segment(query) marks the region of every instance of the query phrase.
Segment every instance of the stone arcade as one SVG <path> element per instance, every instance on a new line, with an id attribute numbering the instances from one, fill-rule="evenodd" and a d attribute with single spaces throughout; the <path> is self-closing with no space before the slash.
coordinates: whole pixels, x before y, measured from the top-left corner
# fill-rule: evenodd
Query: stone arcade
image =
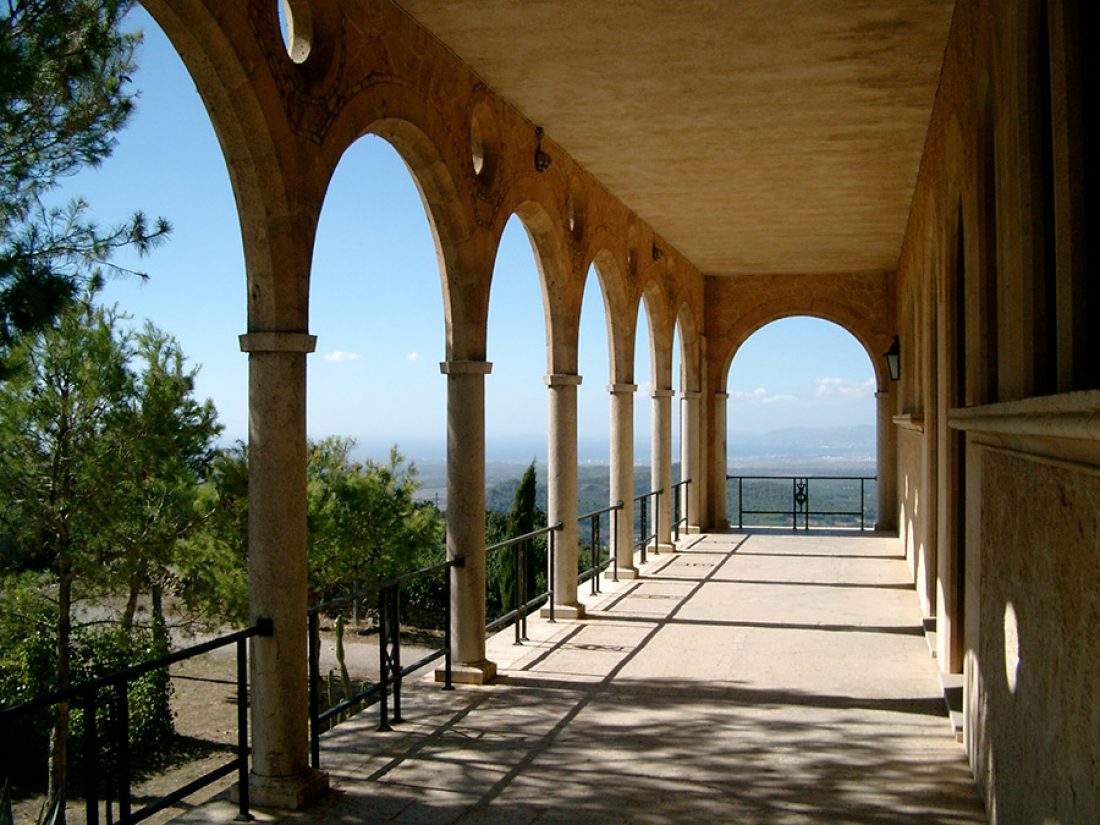
<path id="1" fill-rule="evenodd" d="M 652 323 L 655 484 L 671 482 L 671 345 L 677 327 L 683 343 L 684 477 L 689 477 L 693 531 L 725 527 L 725 379 L 738 345 L 769 320 L 802 313 L 836 321 L 861 341 L 875 365 L 878 385 L 880 529 L 898 532 L 924 612 L 935 621 L 938 665 L 965 678 L 965 752 L 994 821 L 1093 821 L 1100 807 L 1100 412 L 1096 330 L 1098 241 L 1096 10 L 1085 0 L 882 0 L 853 4 L 775 0 L 720 3 L 377 0 L 285 0 L 290 31 L 281 33 L 276 0 L 144 0 L 191 72 L 222 145 L 238 206 L 247 267 L 248 315 L 241 346 L 249 357 L 251 610 L 275 620 L 275 637 L 255 641 L 253 798 L 264 805 L 301 806 L 325 781 L 308 770 L 305 681 L 305 374 L 317 334 L 309 322 L 309 280 L 314 232 L 330 175 L 347 147 L 366 132 L 382 136 L 401 152 L 422 193 L 436 239 L 446 319 L 449 553 L 466 556 L 454 597 L 454 653 L 462 680 L 492 680 L 484 634 L 484 399 L 488 294 L 497 241 L 510 215 L 518 214 L 536 246 L 545 302 L 550 433 L 550 521 L 576 525 L 577 331 L 585 274 L 594 263 L 607 309 L 611 356 L 612 498 L 628 502 L 619 529 L 629 531 L 633 463 L 634 329 L 641 301 Z M 882 356 L 897 335 L 902 355 L 901 380 L 889 382 Z M 561 570 L 575 569 L 576 529 L 562 536 Z M 580 613 L 573 588 L 558 591 L 560 613 Z M 636 572 L 624 540 L 618 575 Z M 671 496 L 665 495 L 659 523 L 669 525 Z"/>

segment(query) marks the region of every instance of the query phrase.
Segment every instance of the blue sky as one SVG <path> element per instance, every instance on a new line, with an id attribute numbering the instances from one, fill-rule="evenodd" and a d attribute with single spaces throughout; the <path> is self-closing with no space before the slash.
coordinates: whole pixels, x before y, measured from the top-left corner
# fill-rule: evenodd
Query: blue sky
<path id="1" fill-rule="evenodd" d="M 437 264 L 427 219 L 411 177 L 396 152 L 379 138 L 365 137 L 348 150 L 336 171 L 318 227 L 311 287 L 311 331 L 319 337 L 317 353 L 309 357 L 309 435 L 351 434 L 373 449 L 395 441 L 424 456 L 443 443 L 445 431 L 445 381 L 438 366 L 444 355 L 443 315 Z M 228 440 L 246 437 L 247 357 L 239 352 L 237 336 L 245 330 L 245 276 L 238 224 L 225 164 L 202 103 L 179 58 L 144 10 L 137 6 L 129 22 L 146 33 L 134 84 L 141 90 L 137 111 L 110 159 L 68 181 L 60 197 L 83 195 L 102 224 L 118 221 L 137 209 L 169 219 L 175 228 L 169 243 L 139 263 L 122 255 L 118 262 L 150 272 L 150 281 L 111 280 L 104 296 L 141 321 L 147 318 L 177 337 L 191 362 L 199 364 L 198 394 L 214 399 Z M 874 424 L 873 373 L 866 354 L 850 334 L 824 321 L 796 317 L 767 326 L 750 339 L 735 358 L 730 379 L 729 430 L 759 432 L 788 426 Z M 493 280 L 487 341 L 494 372 L 486 379 L 487 438 L 490 449 L 546 432 L 545 341 L 540 293 L 532 249 L 520 222 L 514 217 L 504 231 Z M 580 334 L 579 426 L 581 442 L 606 443 L 608 428 L 608 362 L 604 313 L 596 278 L 590 275 L 585 294 Z M 635 370 L 639 387 L 635 410 L 639 462 L 647 461 L 650 422 L 648 334 L 640 322 Z"/>

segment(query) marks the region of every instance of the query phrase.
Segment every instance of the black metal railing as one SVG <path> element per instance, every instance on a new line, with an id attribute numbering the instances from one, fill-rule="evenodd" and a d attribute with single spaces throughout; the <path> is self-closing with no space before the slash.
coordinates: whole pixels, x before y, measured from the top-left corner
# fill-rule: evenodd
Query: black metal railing
<path id="1" fill-rule="evenodd" d="M 236 771 L 238 775 L 238 820 L 250 820 L 248 777 L 249 768 L 248 721 L 247 640 L 255 636 L 270 636 L 274 628 L 270 619 L 260 619 L 253 626 L 63 690 L 47 694 L 22 704 L 0 710 L 0 747 L 7 749 L 17 747 L 8 732 L 8 726 L 23 715 L 64 703 L 75 704 L 81 708 L 83 717 L 83 785 L 86 825 L 98 825 L 100 818 L 100 785 L 104 786 L 104 812 L 108 823 L 137 823 Z M 232 760 L 135 811 L 132 807 L 129 734 L 129 684 L 147 674 L 234 643 L 237 649 L 237 754 Z M 105 769 L 100 760 L 96 712 L 101 705 L 100 692 L 110 691 L 111 728 L 110 743 L 115 768 L 113 780 L 118 800 L 112 801 L 110 771 Z M 117 820 L 112 806 L 117 804 Z"/>
<path id="2" fill-rule="evenodd" d="M 615 562 L 617 552 L 618 518 L 624 502 L 620 501 L 613 505 L 584 514 L 578 517 L 579 526 L 586 520 L 590 522 L 590 566 L 579 573 L 578 584 L 589 581 L 592 595 L 600 594 L 600 574 L 611 565 L 617 582 L 617 566 Z M 601 536 L 601 517 L 609 513 L 610 525 L 610 539 L 608 543 L 608 557 L 606 561 L 601 561 L 603 543 Z"/>
<path id="3" fill-rule="evenodd" d="M 658 535 L 660 518 L 659 513 L 660 497 L 663 491 L 659 488 L 634 497 L 634 501 L 638 506 L 638 522 L 639 536 L 634 545 L 635 551 L 640 551 L 640 561 L 644 564 L 647 560 L 647 544 L 652 541 L 654 554 L 659 555 Z M 653 515 L 652 533 L 646 533 L 648 522 L 649 498 L 653 499 L 652 511 Z"/>
<path id="4" fill-rule="evenodd" d="M 451 569 L 464 566 L 464 557 L 459 556 L 441 563 L 409 572 L 349 594 L 327 600 L 308 609 L 309 702 L 311 763 L 315 769 L 320 767 L 319 739 L 323 729 L 328 730 L 352 710 L 363 708 L 377 702 L 379 706 L 379 731 L 389 731 L 392 725 L 403 721 L 401 714 L 401 689 L 403 678 L 439 659 L 444 658 L 444 691 L 453 689 L 451 677 L 451 631 L 450 627 Z M 320 615 L 343 606 L 368 601 L 372 596 L 376 602 L 379 645 L 379 677 L 377 681 L 320 710 Z M 414 579 L 441 573 L 445 576 L 446 585 L 443 646 L 409 665 L 403 665 L 401 659 L 401 587 Z M 392 714 L 389 708 L 392 692 Z"/>
<path id="5" fill-rule="evenodd" d="M 685 479 L 673 484 L 672 490 L 674 511 L 673 516 L 673 531 L 675 540 L 679 542 L 681 526 L 682 524 L 686 533 L 687 529 L 689 512 L 687 491 L 693 480 Z"/>
<path id="6" fill-rule="evenodd" d="M 763 516 L 782 517 L 784 522 L 788 519 L 792 529 L 809 529 L 811 519 L 819 520 L 818 526 L 846 526 L 840 519 L 849 520 L 854 528 L 856 519 L 860 530 L 867 529 L 867 482 L 877 482 L 877 476 L 743 476 L 727 475 L 727 481 L 736 481 L 737 525 L 740 529 L 746 526 L 746 516 Z M 854 498 L 857 481 L 859 485 L 859 509 L 846 509 L 830 508 L 814 509 L 813 502 L 823 497 L 826 502 L 836 501 L 838 494 L 844 498 Z M 783 507 L 757 508 L 746 507 L 746 495 L 752 492 L 754 487 L 757 497 L 776 503 L 782 502 Z M 834 492 L 831 499 L 819 489 L 816 499 L 812 494 L 814 486 L 830 485 L 844 485 L 848 488 L 839 494 Z M 747 526 L 784 526 L 761 521 Z M 789 481 L 790 505 L 786 504 L 788 493 L 783 491 Z"/>
<path id="7" fill-rule="evenodd" d="M 544 603 L 548 602 L 548 620 L 554 623 L 555 559 L 555 534 L 564 527 L 560 522 L 486 547 L 486 559 L 492 553 L 514 547 L 513 560 L 515 579 L 512 609 L 488 623 L 486 627 L 486 632 L 492 632 L 515 622 L 515 645 L 527 640 L 527 617 Z M 531 595 L 527 593 L 528 576 L 532 541 L 543 536 L 547 536 L 548 565 L 547 590 L 539 594 Z"/>

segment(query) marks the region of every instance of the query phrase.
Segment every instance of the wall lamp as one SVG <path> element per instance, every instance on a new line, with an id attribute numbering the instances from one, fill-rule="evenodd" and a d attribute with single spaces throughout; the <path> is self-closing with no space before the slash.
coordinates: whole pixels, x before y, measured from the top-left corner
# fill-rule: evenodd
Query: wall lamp
<path id="1" fill-rule="evenodd" d="M 655 261 L 660 261 L 663 257 L 663 253 L 661 249 L 656 246 L 656 244 L 653 244 L 651 252 L 652 259 Z"/>
<path id="2" fill-rule="evenodd" d="M 534 158 L 534 165 L 536 170 L 541 173 L 550 167 L 552 161 L 551 157 L 542 150 L 541 141 L 543 135 L 543 131 L 542 127 L 536 127 L 535 131 L 537 143 Z"/>
<path id="3" fill-rule="evenodd" d="M 895 337 L 889 349 L 883 354 L 886 360 L 889 378 L 893 381 L 898 381 L 900 378 L 900 345 L 898 336 Z"/>

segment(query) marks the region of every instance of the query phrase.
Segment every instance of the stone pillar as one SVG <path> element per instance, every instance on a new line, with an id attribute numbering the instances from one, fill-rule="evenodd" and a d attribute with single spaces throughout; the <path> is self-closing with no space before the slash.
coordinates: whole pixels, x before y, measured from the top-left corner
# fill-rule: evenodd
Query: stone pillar
<path id="1" fill-rule="evenodd" d="M 653 516 L 657 523 L 657 539 L 658 549 L 662 552 L 673 552 L 671 523 L 673 510 L 672 503 L 672 390 L 653 390 L 652 440 L 651 489 L 661 491 Z"/>
<path id="2" fill-rule="evenodd" d="M 713 481 L 711 493 L 713 501 L 714 527 L 718 529 L 724 529 L 729 527 L 727 512 L 728 482 L 726 478 L 728 469 L 727 430 L 727 403 L 729 395 L 725 392 L 715 392 L 714 397 L 714 429 L 712 436 L 714 446 L 712 475 Z"/>
<path id="3" fill-rule="evenodd" d="M 584 606 L 577 601 L 578 581 L 578 530 L 577 389 L 582 376 L 570 374 L 552 374 L 545 377 L 549 390 L 548 468 L 547 473 L 548 497 L 548 521 L 550 525 L 561 523 L 563 528 L 555 534 L 554 583 L 554 610 L 557 617 L 584 618 Z M 543 608 L 544 615 L 548 615 L 548 608 Z"/>
<path id="4" fill-rule="evenodd" d="M 897 463 L 897 433 L 893 418 L 895 406 L 893 394 L 889 385 L 887 389 L 876 392 L 877 414 L 876 432 L 877 438 L 876 451 L 877 479 L 877 515 L 875 527 L 876 531 L 896 532 L 898 528 Z"/>
<path id="5" fill-rule="evenodd" d="M 305 333 L 259 332 L 240 336 L 240 347 L 249 357 L 248 508 L 248 539 L 249 613 L 252 621 L 265 617 L 273 620 L 273 636 L 252 638 L 251 675 L 252 768 L 249 785 L 252 803 L 260 807 L 301 808 L 328 788 L 328 775 L 309 769 L 307 666 L 307 597 L 306 410 L 306 354 L 315 350 L 316 337 Z"/>
<path id="6" fill-rule="evenodd" d="M 700 445 L 699 441 L 700 423 L 700 403 L 701 393 L 697 391 L 683 391 L 682 396 L 682 409 L 681 413 L 682 431 L 682 443 L 681 448 L 682 464 L 681 479 L 690 479 L 691 483 L 683 488 L 681 505 L 687 516 L 687 532 L 698 533 L 704 520 L 700 505 L 701 501 L 699 493 L 702 486 L 702 468 L 700 464 Z"/>
<path id="7" fill-rule="evenodd" d="M 622 500 L 622 508 L 617 515 L 617 549 L 615 565 L 606 572 L 609 577 L 636 578 L 639 573 L 633 561 L 633 523 L 634 519 L 633 490 L 633 395 L 637 388 L 636 384 L 612 384 L 607 387 L 611 396 L 610 447 L 611 472 L 610 483 L 610 505 Z"/>
<path id="8" fill-rule="evenodd" d="M 485 636 L 486 615 L 485 592 L 485 488 L 484 377 L 492 370 L 489 362 L 456 360 L 439 364 L 441 372 L 447 376 L 447 546 L 448 558 L 464 557 L 464 566 L 453 569 L 453 583 L 451 595 L 452 677 L 455 682 L 481 684 L 491 681 L 496 675 L 496 664 L 486 659 Z M 436 673 L 437 681 L 442 679 L 441 671 Z"/>

